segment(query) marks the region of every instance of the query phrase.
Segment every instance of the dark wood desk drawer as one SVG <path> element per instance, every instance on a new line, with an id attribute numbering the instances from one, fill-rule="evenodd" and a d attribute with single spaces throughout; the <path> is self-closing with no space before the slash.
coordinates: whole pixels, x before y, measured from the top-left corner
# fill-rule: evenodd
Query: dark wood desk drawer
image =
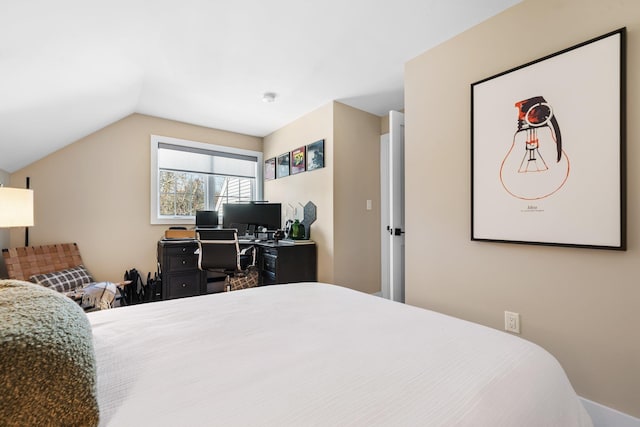
<path id="1" fill-rule="evenodd" d="M 169 257 L 184 255 L 193 255 L 198 248 L 197 243 L 182 243 L 171 246 L 168 245 L 164 247 L 164 251 Z"/>
<path id="2" fill-rule="evenodd" d="M 266 271 L 271 272 L 275 274 L 277 270 L 277 255 L 273 255 L 268 253 L 264 253 L 263 258 L 264 265 L 263 268 Z"/>
<path id="3" fill-rule="evenodd" d="M 187 273 L 181 274 L 168 274 L 163 277 L 164 298 L 167 299 L 198 295 L 200 294 L 201 280 L 200 276 L 191 272 Z"/>
<path id="4" fill-rule="evenodd" d="M 167 259 L 168 263 L 168 268 L 170 271 L 191 270 L 199 268 L 197 264 L 198 260 L 196 255 L 191 254 L 187 255 L 170 257 Z"/>
<path id="5" fill-rule="evenodd" d="M 261 279 L 260 283 L 263 285 L 272 285 L 277 283 L 276 278 L 276 276 L 275 272 L 262 271 L 261 274 Z"/>
<path id="6" fill-rule="evenodd" d="M 278 253 L 278 249 L 277 248 L 269 247 L 262 247 L 263 254 L 277 257 Z"/>
<path id="7" fill-rule="evenodd" d="M 193 240 L 163 240 L 158 241 L 157 250 L 158 272 L 162 280 L 162 299 L 168 299 L 198 295 L 206 292 L 206 275 L 198 269 L 198 256 L 194 253 L 198 248 L 197 242 Z"/>

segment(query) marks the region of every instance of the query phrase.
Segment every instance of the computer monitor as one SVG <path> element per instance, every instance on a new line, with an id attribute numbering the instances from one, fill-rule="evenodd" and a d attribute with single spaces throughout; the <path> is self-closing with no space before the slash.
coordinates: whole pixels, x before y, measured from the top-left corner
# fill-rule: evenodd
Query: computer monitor
<path id="1" fill-rule="evenodd" d="M 196 220 L 195 222 L 196 228 L 216 228 L 219 224 L 219 217 L 217 211 L 205 210 L 200 211 L 196 211 Z"/>
<path id="2" fill-rule="evenodd" d="M 253 226 L 254 228 L 266 226 L 267 230 L 273 231 L 281 228 L 282 223 L 281 216 L 281 203 L 230 203 L 228 204 L 223 204 L 223 228 L 230 228 L 232 224 L 245 224 L 248 228 Z"/>

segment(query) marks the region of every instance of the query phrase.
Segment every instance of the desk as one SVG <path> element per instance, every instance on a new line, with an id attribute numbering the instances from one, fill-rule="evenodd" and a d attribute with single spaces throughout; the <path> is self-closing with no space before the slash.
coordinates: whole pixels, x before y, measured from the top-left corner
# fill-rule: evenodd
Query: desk
<path id="1" fill-rule="evenodd" d="M 256 266 L 259 272 L 259 285 L 266 285 L 290 283 L 317 280 L 317 252 L 315 242 L 311 241 L 293 242 L 280 241 L 274 242 L 239 240 L 240 246 L 254 245 L 257 250 Z M 158 274 L 162 281 L 162 299 L 168 299 L 205 294 L 207 290 L 207 274 L 198 269 L 197 241 L 193 239 L 163 239 L 158 242 L 157 252 Z"/>

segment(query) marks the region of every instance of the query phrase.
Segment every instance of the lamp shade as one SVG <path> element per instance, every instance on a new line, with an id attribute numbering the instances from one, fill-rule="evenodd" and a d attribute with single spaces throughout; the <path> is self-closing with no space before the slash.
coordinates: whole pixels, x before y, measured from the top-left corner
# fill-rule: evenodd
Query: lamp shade
<path id="1" fill-rule="evenodd" d="M 0 227 L 4 228 L 11 227 L 28 227 L 34 225 L 33 191 L 28 189 L 20 189 L 16 188 L 0 187 Z"/>

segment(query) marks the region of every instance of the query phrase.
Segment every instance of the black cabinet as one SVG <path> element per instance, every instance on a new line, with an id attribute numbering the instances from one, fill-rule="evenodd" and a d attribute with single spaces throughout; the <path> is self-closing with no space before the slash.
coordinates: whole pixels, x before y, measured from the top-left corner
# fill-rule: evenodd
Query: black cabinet
<path id="1" fill-rule="evenodd" d="M 317 280 L 317 262 L 316 247 L 315 243 L 303 244 L 280 243 L 276 244 L 262 243 L 258 245 L 258 265 L 260 273 L 260 285 L 279 284 Z"/>
<path id="2" fill-rule="evenodd" d="M 195 253 L 198 248 L 196 240 L 160 240 L 157 249 L 158 270 L 162 279 L 162 299 L 168 299 L 198 295 L 206 293 L 206 277 L 204 273 L 198 269 L 198 255 Z"/>

